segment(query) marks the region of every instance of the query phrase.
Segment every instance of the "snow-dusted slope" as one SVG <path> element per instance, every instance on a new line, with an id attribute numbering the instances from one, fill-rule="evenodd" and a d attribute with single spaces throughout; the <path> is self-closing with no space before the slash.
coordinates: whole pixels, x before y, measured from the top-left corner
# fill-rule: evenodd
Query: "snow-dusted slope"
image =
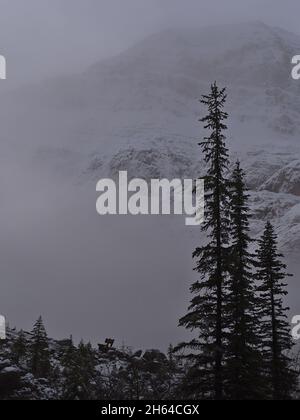
<path id="1" fill-rule="evenodd" d="M 210 83 L 217 79 L 219 84 L 228 87 L 228 110 L 230 114 L 228 140 L 234 160 L 238 155 L 247 170 L 250 189 L 255 191 L 256 209 L 260 202 L 259 222 L 271 217 L 278 224 L 284 244 L 289 244 L 290 236 L 299 234 L 290 228 L 297 218 L 290 215 L 299 212 L 300 190 L 299 179 L 300 83 L 291 79 L 291 57 L 299 52 L 300 37 L 279 29 L 256 23 L 193 29 L 169 30 L 150 37 L 127 51 L 111 59 L 97 63 L 85 73 L 31 87 L 7 97 L 1 110 L 0 121 L 3 139 L 19 149 L 33 154 L 38 168 L 47 166 L 68 175 L 79 177 L 85 181 L 94 180 L 101 176 L 115 175 L 119 170 L 128 170 L 132 176 L 151 177 L 198 176 L 202 171 L 200 153 L 197 143 L 204 133 L 197 120 L 204 111 L 198 102 L 200 95 L 208 91 Z M 282 214 L 277 218 L 279 199 Z"/>
<path id="2" fill-rule="evenodd" d="M 271 140 L 267 134 L 278 139 L 296 136 L 299 125 L 300 99 L 300 84 L 291 79 L 291 57 L 297 52 L 300 38 L 286 32 L 257 23 L 241 25 L 213 27 L 196 30 L 170 30 L 151 37 L 116 57 L 96 64 L 83 74 L 48 82 L 38 86 L 33 86 L 1 102 L 3 107 L 1 114 L 6 117 L 6 126 L 13 119 L 11 129 L 24 128 L 26 137 L 30 134 L 40 134 L 39 145 L 43 142 L 70 146 L 84 152 L 97 148 L 101 154 L 105 146 L 115 149 L 128 144 L 140 144 L 148 146 L 152 139 L 159 143 L 164 139 L 184 145 L 195 145 L 191 137 L 200 135 L 195 119 L 201 111 L 196 101 L 202 93 L 206 92 L 210 83 L 215 80 L 229 88 L 229 109 L 232 119 L 231 132 L 235 142 L 241 144 L 250 139 L 259 144 L 263 140 Z M 245 130 L 242 140 L 240 136 L 241 128 Z M 11 105 L 14 111 L 11 115 Z"/>

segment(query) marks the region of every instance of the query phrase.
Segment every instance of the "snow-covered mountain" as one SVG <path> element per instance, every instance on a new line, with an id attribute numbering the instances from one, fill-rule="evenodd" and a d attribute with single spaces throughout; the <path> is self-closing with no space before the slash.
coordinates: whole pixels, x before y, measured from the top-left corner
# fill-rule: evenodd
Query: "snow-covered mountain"
<path id="1" fill-rule="evenodd" d="M 184 294 L 192 274 L 190 257 L 194 246 L 194 238 L 199 243 L 199 230 L 180 232 L 165 222 L 130 220 L 123 221 L 97 218 L 95 211 L 95 184 L 99 177 L 115 176 L 119 170 L 127 170 L 132 177 L 200 177 L 204 171 L 198 142 L 205 135 L 199 119 L 205 112 L 199 101 L 200 96 L 208 92 L 211 82 L 228 87 L 228 140 L 233 162 L 240 157 L 248 176 L 253 214 L 253 233 L 259 236 L 267 219 L 276 223 L 283 250 L 291 256 L 300 254 L 300 83 L 291 78 L 291 58 L 300 52 L 300 37 L 279 29 L 256 23 L 193 29 L 172 29 L 150 37 L 116 57 L 97 63 L 83 73 L 49 81 L 0 96 L 0 172 L 2 238 L 7 238 L 0 256 L 6 290 L 23 290 L 23 281 L 30 286 L 25 302 L 32 301 L 32 293 L 41 304 L 41 311 L 53 314 L 49 301 L 55 301 L 59 326 L 65 314 L 65 303 L 67 298 L 69 319 L 62 334 L 76 321 L 85 330 L 90 319 L 103 319 L 103 323 L 90 328 L 87 334 L 97 336 L 101 327 L 108 334 L 122 337 L 123 329 L 130 343 L 139 344 L 142 336 L 146 347 L 148 337 L 135 321 L 144 315 L 143 322 L 151 328 L 156 324 L 156 345 L 173 341 L 177 333 L 175 318 L 186 308 Z M 122 294 L 118 312 L 114 311 L 110 302 L 114 296 Z M 142 312 L 137 298 L 132 301 L 132 290 L 137 290 L 144 303 Z M 83 298 L 85 303 L 86 318 L 77 315 Z M 154 294 L 158 309 L 154 315 L 149 297 Z M 166 314 L 166 296 L 175 306 Z M 120 258 L 120 264 L 111 265 L 112 254 Z M 72 192 L 67 191 L 61 186 L 72 185 Z M 58 324 L 53 320 L 53 335 Z M 144 268 L 147 264 L 152 267 L 148 273 Z M 7 300 L 11 299 L 11 293 L 7 291 Z M 121 311 L 127 316 L 120 320 Z M 128 324 L 135 327 L 128 332 Z M 23 307 L 23 296 L 18 305 Z M 110 314 L 110 325 L 105 319 Z M 28 306 L 24 314 L 30 313 Z"/>
<path id="2" fill-rule="evenodd" d="M 300 83 L 291 79 L 291 59 L 300 49 L 300 37 L 279 29 L 256 23 L 192 29 L 170 30 L 154 35 L 116 57 L 96 64 L 85 73 L 27 88 L 7 98 L 0 118 L 3 137 L 35 154 L 36 165 L 48 166 L 87 180 L 109 175 L 125 169 L 133 176 L 149 177 L 198 176 L 202 172 L 200 153 L 196 143 L 204 134 L 197 120 L 204 111 L 196 100 L 208 91 L 210 83 L 215 80 L 228 88 L 228 111 L 230 115 L 228 137 L 232 154 L 241 158 L 248 173 L 249 187 L 255 191 L 254 201 L 260 221 L 270 217 L 277 222 L 285 244 L 289 244 L 291 232 L 296 233 L 294 226 L 299 218 L 300 193 L 299 160 L 300 108 Z M 291 239 L 300 243 L 300 237 Z"/>

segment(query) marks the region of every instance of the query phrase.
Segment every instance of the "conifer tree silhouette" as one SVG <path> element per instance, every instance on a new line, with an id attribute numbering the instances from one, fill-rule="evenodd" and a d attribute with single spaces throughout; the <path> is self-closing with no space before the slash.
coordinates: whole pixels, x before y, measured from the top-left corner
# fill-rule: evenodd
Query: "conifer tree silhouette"
<path id="1" fill-rule="evenodd" d="M 220 400 L 224 398 L 224 359 L 225 321 L 224 311 L 225 307 L 225 285 L 228 274 L 227 266 L 230 228 L 229 213 L 229 183 L 227 177 L 229 163 L 228 152 L 225 142 L 226 138 L 224 134 L 227 127 L 224 123 L 228 116 L 224 109 L 226 101 L 226 89 L 219 89 L 216 83 L 211 86 L 210 94 L 202 97 L 201 103 L 207 107 L 209 114 L 200 120 L 211 133 L 200 143 L 208 168 L 208 172 L 205 181 L 205 222 L 202 226 L 202 231 L 207 234 L 209 241 L 207 245 L 196 249 L 193 256 L 198 261 L 195 269 L 200 275 L 200 280 L 194 283 L 191 288 L 191 292 L 194 296 L 191 302 L 188 314 L 180 320 L 180 325 L 196 332 L 197 338 L 188 343 L 181 344 L 177 349 L 191 350 L 187 357 L 193 360 L 198 373 L 193 387 L 193 395 Z"/>
<path id="2" fill-rule="evenodd" d="M 229 262 L 230 266 L 230 273 L 228 284 L 227 304 L 226 308 L 227 318 L 228 338 L 226 356 L 226 393 L 228 398 L 236 400 L 259 399 L 264 398 L 264 385 L 262 379 L 262 359 L 260 351 L 261 345 L 260 320 L 257 308 L 259 308 L 260 302 L 256 292 L 255 277 L 255 255 L 251 253 L 250 249 L 253 241 L 250 237 L 250 213 L 247 190 L 245 183 L 245 174 L 239 162 L 237 162 L 231 180 L 231 201 L 230 205 L 231 217 L 231 250 Z"/>
<path id="3" fill-rule="evenodd" d="M 50 355 L 49 350 L 48 339 L 46 331 L 43 322 L 42 317 L 40 317 L 35 324 L 32 332 L 32 336 L 30 349 L 31 353 L 31 369 L 33 374 L 37 377 L 41 378 L 45 378 L 49 375 L 50 369 Z"/>
<path id="4" fill-rule="evenodd" d="M 292 369 L 292 362 L 289 357 L 289 353 L 293 347 L 293 343 L 291 333 L 291 329 L 287 315 L 289 308 L 285 307 L 284 298 L 288 293 L 286 289 L 286 278 L 292 276 L 286 273 L 287 266 L 282 261 L 283 255 L 279 253 L 276 233 L 272 224 L 268 221 L 263 235 L 259 242 L 259 248 L 257 252 L 258 262 L 258 268 L 257 277 L 260 284 L 258 289 L 261 294 L 261 308 L 260 312 L 263 340 L 263 353 L 266 369 L 266 377 L 270 384 L 270 398 L 277 400 L 286 400 L 291 399 L 295 390 L 296 382 L 295 372 Z"/>

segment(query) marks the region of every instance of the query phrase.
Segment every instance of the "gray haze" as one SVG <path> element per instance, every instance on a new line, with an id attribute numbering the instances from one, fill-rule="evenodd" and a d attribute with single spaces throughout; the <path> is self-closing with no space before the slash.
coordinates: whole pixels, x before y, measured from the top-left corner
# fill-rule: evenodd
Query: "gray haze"
<path id="1" fill-rule="evenodd" d="M 39 167 L 33 167 L 28 149 L 44 143 L 43 132 L 33 131 L 33 138 L 23 144 L 22 131 L 18 131 L 18 115 L 14 116 L 13 109 L 9 108 L 10 125 L 1 138 L 0 175 L 1 204 L 0 209 L 0 279 L 0 312 L 6 315 L 12 325 L 28 329 L 40 314 L 44 316 L 49 334 L 55 337 L 64 337 L 73 334 L 76 339 L 83 337 L 97 342 L 111 336 L 117 339 L 117 343 L 145 347 L 164 347 L 180 339 L 184 333 L 177 328 L 177 320 L 184 313 L 189 299 L 188 288 L 193 279 L 191 254 L 198 239 L 191 241 L 182 220 L 125 218 L 99 219 L 95 212 L 95 182 L 86 183 L 68 172 L 63 176 L 53 173 L 42 160 Z M 217 1 L 185 0 L 37 0 L 0 0 L 0 53 L 6 56 L 8 65 L 8 80 L 0 83 L 0 90 L 12 89 L 59 76 L 83 72 L 93 64 L 123 51 L 149 35 L 169 28 L 252 21 L 262 21 L 300 34 L 298 20 L 300 5 L 298 0 Z M 32 109 L 40 99 L 39 90 L 50 85 L 42 83 L 33 88 Z M 52 143 L 65 143 L 64 132 L 54 128 L 55 138 Z M 196 126 L 198 108 L 195 100 L 195 114 L 190 117 Z M 28 137 L 32 131 L 22 123 Z M 70 126 L 77 119 L 71 113 Z M 26 103 L 17 111 L 23 113 Z M 48 131 L 45 135 L 48 142 L 51 135 Z M 78 164 L 78 171 L 85 169 Z"/>
<path id="2" fill-rule="evenodd" d="M 118 53 L 148 35 L 173 26 L 197 26 L 244 21 L 261 20 L 268 24 L 277 25 L 294 32 L 300 32 L 299 25 L 300 3 L 296 0 L 242 0 L 227 0 L 223 2 L 219 0 L 114 0 L 25 0 L 0 0 L 0 52 L 6 56 L 9 64 L 9 82 L 5 86 L 11 86 L 60 74 L 83 70 L 86 66 L 102 58 Z"/>

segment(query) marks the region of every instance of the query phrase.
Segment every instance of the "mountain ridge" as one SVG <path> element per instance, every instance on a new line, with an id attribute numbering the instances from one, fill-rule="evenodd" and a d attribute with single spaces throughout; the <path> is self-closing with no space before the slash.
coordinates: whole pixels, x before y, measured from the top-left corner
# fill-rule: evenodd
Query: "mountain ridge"
<path id="1" fill-rule="evenodd" d="M 12 96 L 0 111 L 0 121 L 3 137 L 17 149 L 22 151 L 37 170 L 51 170 L 84 183 L 91 182 L 100 177 L 115 176 L 119 170 L 128 170 L 131 177 L 197 177 L 203 170 L 200 151 L 197 144 L 205 133 L 198 120 L 205 111 L 198 102 L 199 98 L 208 91 L 210 83 L 217 80 L 220 85 L 229 87 L 227 109 L 230 116 L 228 124 L 228 143 L 234 159 L 239 156 L 248 173 L 248 182 L 251 189 L 263 199 L 264 191 L 299 196 L 297 182 L 291 178 L 299 166 L 292 164 L 300 158 L 299 142 L 300 128 L 300 84 L 291 79 L 291 59 L 300 43 L 300 37 L 282 29 L 256 22 L 247 24 L 225 25 L 193 29 L 171 29 L 152 35 L 117 56 L 96 63 L 81 74 L 46 82 L 42 85 Z M 285 172 L 285 183 L 276 189 L 269 185 Z M 288 182 L 296 188 L 287 188 Z"/>

